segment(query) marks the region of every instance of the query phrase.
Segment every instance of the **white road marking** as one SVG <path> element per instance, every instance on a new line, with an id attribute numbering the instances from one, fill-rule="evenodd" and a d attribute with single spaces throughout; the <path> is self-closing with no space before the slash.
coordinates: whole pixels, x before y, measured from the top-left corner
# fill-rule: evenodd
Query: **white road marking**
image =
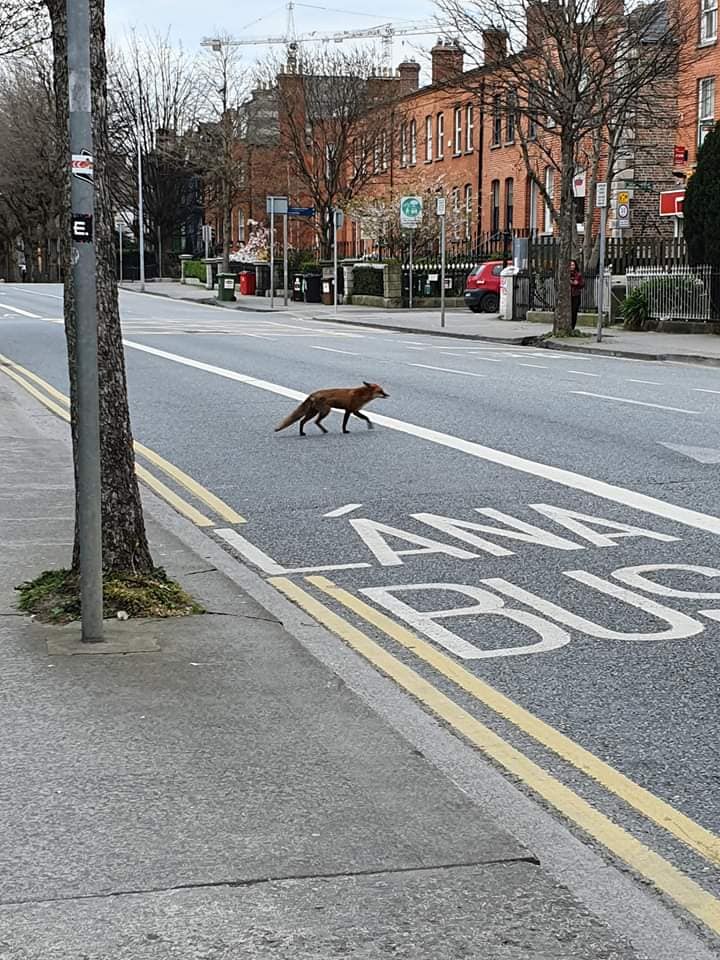
<path id="1" fill-rule="evenodd" d="M 410 350 L 419 351 L 425 351 L 427 348 L 424 346 L 408 346 L 409 351 Z"/>
<path id="2" fill-rule="evenodd" d="M 407 363 L 410 367 L 415 367 L 454 374 L 464 375 L 474 377 L 484 378 L 485 375 L 468 371 L 461 370 L 450 368 L 445 368 L 426 364 L 416 363 Z"/>
<path id="3" fill-rule="evenodd" d="M 335 564 L 292 568 L 285 568 L 285 574 L 314 573 L 366 568 L 370 568 L 371 564 L 367 562 L 359 562 L 355 563 Z"/>
<path id="4" fill-rule="evenodd" d="M 359 508 L 363 504 L 359 503 L 351 503 L 335 509 L 322 515 L 325 518 L 334 518 L 343 516 Z"/>
<path id="5" fill-rule="evenodd" d="M 504 451 L 494 449 L 472 441 L 426 427 L 374 413 L 373 420 L 376 424 L 516 471 L 530 475 L 696 529 L 720 535 L 720 517 L 707 514 L 562 468 L 535 461 Z M 198 369 L 284 397 L 300 401 L 304 400 L 307 393 L 247 375 L 124 339 L 126 346 L 176 363 Z"/>
<path id="6" fill-rule="evenodd" d="M 529 367 L 542 369 L 546 369 L 548 368 L 544 365 L 535 364 L 529 363 L 520 363 L 517 365 L 524 367 Z"/>
<path id="7" fill-rule="evenodd" d="M 63 296 L 60 294 L 54 294 L 27 289 L 26 287 L 20 285 L 15 292 L 26 295 L 57 299 L 62 300 Z"/>
<path id="8" fill-rule="evenodd" d="M 358 356 L 360 354 L 345 350 L 320 346 L 316 345 L 310 345 L 310 349 L 314 349 L 329 352 L 354 356 Z"/>
<path id="9" fill-rule="evenodd" d="M 416 341 L 398 341 L 401 343 L 412 346 L 424 346 L 424 345 Z"/>
<path id="10" fill-rule="evenodd" d="M 39 315 L 11 305 L 4 303 L 0 303 L 0 308 L 6 309 L 11 311 L 22 316 L 35 319 L 41 319 L 43 318 Z"/>
<path id="11" fill-rule="evenodd" d="M 500 363 L 504 362 L 502 359 L 498 358 L 482 356 L 476 356 L 472 359 L 474 359 L 486 362 L 491 362 Z"/>
<path id="12" fill-rule="evenodd" d="M 626 382 L 643 384 L 654 385 L 662 385 L 662 383 L 660 382 L 637 379 L 626 378 Z"/>
<path id="13" fill-rule="evenodd" d="M 693 388 L 694 392 L 699 392 L 712 394 L 716 394 L 720 395 L 720 390 L 716 390 L 701 388 Z"/>
<path id="14" fill-rule="evenodd" d="M 600 374 L 592 373 L 587 371 L 569 370 L 567 372 L 572 374 L 591 377 L 600 377 Z"/>
<path id="15" fill-rule="evenodd" d="M 234 549 L 254 565 L 270 576 L 282 575 L 287 571 L 272 558 L 239 534 L 233 529 L 227 528 L 214 531 Z"/>
<path id="16" fill-rule="evenodd" d="M 686 446 L 660 442 L 664 446 L 669 449 L 684 455 L 704 464 L 720 463 L 720 450 L 712 448 L 707 448 L 695 446 Z"/>
<path id="17" fill-rule="evenodd" d="M 636 405 L 669 411 L 695 415 L 699 415 L 700 411 L 690 410 L 641 401 L 630 399 L 592 393 L 581 391 L 571 391 L 572 394 L 595 398 Z"/>

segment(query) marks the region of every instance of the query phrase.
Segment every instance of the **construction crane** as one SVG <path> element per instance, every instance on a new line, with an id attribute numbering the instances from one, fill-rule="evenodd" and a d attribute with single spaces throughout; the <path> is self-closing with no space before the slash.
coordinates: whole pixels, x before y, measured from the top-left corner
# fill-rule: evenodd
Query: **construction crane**
<path id="1" fill-rule="evenodd" d="M 225 44 L 234 46 L 257 45 L 287 45 L 291 52 L 295 52 L 299 44 L 309 42 L 341 43 L 347 40 L 379 38 L 381 42 L 383 67 L 392 68 L 392 48 L 394 36 L 419 36 L 437 33 L 438 27 L 435 20 L 404 21 L 401 25 L 388 22 L 365 28 L 326 32 L 313 31 L 297 34 L 295 30 L 294 11 L 295 6 L 310 7 L 328 12 L 349 13 L 349 12 L 288 0 L 286 7 L 287 17 L 286 34 L 261 37 L 251 36 L 229 41 L 216 38 L 204 38 L 201 45 L 218 50 Z"/>

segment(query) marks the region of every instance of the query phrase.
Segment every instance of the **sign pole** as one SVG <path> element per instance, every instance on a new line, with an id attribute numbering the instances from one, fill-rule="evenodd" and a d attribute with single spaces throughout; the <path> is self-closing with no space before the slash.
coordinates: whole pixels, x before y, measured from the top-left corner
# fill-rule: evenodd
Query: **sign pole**
<path id="1" fill-rule="evenodd" d="M 77 411 L 78 456 L 77 467 L 78 536 L 80 567 L 81 620 L 81 641 L 87 643 L 103 641 L 102 525 L 101 502 L 101 468 L 97 342 L 96 257 L 93 223 L 95 192 L 91 166 L 85 175 L 71 175 L 72 233 L 72 275 L 76 325 Z M 89 0 L 67 0 L 67 57 L 69 100 L 69 138 L 73 164 L 84 155 L 92 163 L 93 148 L 91 107 L 90 30 Z"/>
<path id="2" fill-rule="evenodd" d="M 446 261 L 446 200 L 443 196 L 436 199 L 436 212 L 440 220 L 441 271 L 441 290 L 440 299 L 441 327 L 445 328 L 445 310 L 446 306 L 445 285 Z"/>
<path id="3" fill-rule="evenodd" d="M 288 214 L 286 211 L 283 217 L 283 273 L 284 291 L 283 298 L 284 306 L 287 307 L 288 303 Z"/>
<path id="4" fill-rule="evenodd" d="M 140 109 L 138 106 L 137 139 L 137 166 L 138 188 L 138 229 L 139 251 L 139 269 L 140 291 L 145 291 L 145 265 L 144 242 L 144 217 L 143 184 L 142 157 L 141 140 Z"/>
<path id="5" fill-rule="evenodd" d="M 270 304 L 271 310 L 274 306 L 274 203 L 275 199 L 273 195 L 270 199 Z"/>
<path id="6" fill-rule="evenodd" d="M 413 309 L 413 230 L 410 231 L 409 252 L 409 309 Z"/>
<path id="7" fill-rule="evenodd" d="M 334 267 L 333 292 L 333 302 L 335 315 L 337 314 L 338 306 L 338 246 L 337 242 L 338 222 L 338 213 L 337 209 L 333 208 L 333 263 Z"/>
<path id="8" fill-rule="evenodd" d="M 597 342 L 602 342 L 604 286 L 606 232 L 607 183 L 596 184 L 596 205 L 600 211 L 600 238 L 598 272 L 598 289 L 597 298 L 598 310 L 597 331 L 596 336 Z"/>

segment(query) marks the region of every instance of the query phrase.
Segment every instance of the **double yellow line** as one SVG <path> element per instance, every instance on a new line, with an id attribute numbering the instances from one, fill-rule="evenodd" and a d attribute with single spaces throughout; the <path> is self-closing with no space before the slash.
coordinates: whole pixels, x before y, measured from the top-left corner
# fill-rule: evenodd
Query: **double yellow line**
<path id="1" fill-rule="evenodd" d="M 243 524 L 246 519 L 222 500 L 179 468 L 145 445 L 134 441 L 135 452 L 157 467 L 223 520 L 232 524 Z M 38 375 L 0 354 L 0 369 L 54 414 L 69 422 L 69 398 Z M 135 468 L 138 477 L 178 511 L 200 527 L 214 527 L 215 522 L 178 494 L 142 465 L 136 463 Z"/>
<path id="2" fill-rule="evenodd" d="M 547 803 L 714 932 L 720 935 L 720 901 L 502 738 L 352 624 L 286 577 L 273 577 L 271 583 L 451 727 L 547 802 Z M 418 657 L 461 689 L 568 762 L 712 864 L 720 866 L 720 838 L 657 797 L 459 665 L 456 661 L 325 577 L 311 575 L 306 582 Z"/>

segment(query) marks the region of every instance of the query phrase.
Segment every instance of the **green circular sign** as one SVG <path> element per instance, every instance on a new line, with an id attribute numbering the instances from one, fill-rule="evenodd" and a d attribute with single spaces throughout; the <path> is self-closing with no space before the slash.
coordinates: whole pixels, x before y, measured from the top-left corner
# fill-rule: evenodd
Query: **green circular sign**
<path id="1" fill-rule="evenodd" d="M 417 197 L 412 196 L 404 198 L 401 202 L 401 211 L 404 216 L 412 218 L 420 217 L 422 210 L 422 201 Z"/>

